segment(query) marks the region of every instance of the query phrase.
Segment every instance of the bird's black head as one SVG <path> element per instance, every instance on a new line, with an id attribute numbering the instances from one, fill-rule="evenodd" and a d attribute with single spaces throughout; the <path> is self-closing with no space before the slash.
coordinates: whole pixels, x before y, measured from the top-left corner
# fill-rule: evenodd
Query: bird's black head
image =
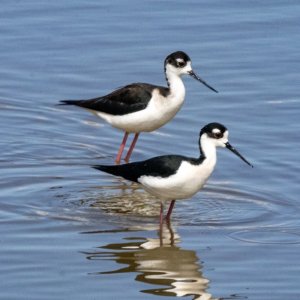
<path id="1" fill-rule="evenodd" d="M 254 167 L 229 143 L 228 138 L 228 132 L 227 128 L 223 125 L 219 123 L 215 122 L 208 124 L 201 129 L 200 133 L 200 137 L 199 142 L 201 151 L 205 156 L 205 151 L 209 152 L 212 148 L 210 147 L 225 147 L 242 159 L 243 161 L 252 167 Z"/>
<path id="2" fill-rule="evenodd" d="M 188 61 L 189 62 L 191 61 L 190 58 L 185 52 L 181 51 L 177 51 L 177 52 L 172 53 L 166 57 L 165 62 L 165 67 L 168 63 L 176 68 L 182 68 L 186 66 Z"/>
<path id="3" fill-rule="evenodd" d="M 176 76 L 189 75 L 206 86 L 207 87 L 217 93 L 217 90 L 216 90 L 205 82 L 205 81 L 194 72 L 191 65 L 191 61 L 190 57 L 184 52 L 182 51 L 179 51 L 172 53 L 166 57 L 164 64 L 164 67 L 168 84 L 170 84 L 169 80 L 169 76 L 172 74 L 176 74 Z"/>
<path id="4" fill-rule="evenodd" d="M 209 138 L 219 139 L 224 137 L 224 133 L 227 132 L 227 128 L 223 125 L 219 123 L 215 122 L 212 122 L 203 127 L 200 132 L 200 138 L 205 132 Z"/>

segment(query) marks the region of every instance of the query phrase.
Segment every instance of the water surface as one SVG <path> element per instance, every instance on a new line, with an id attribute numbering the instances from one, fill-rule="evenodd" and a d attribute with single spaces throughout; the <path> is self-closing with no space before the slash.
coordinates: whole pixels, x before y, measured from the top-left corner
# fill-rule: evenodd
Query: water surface
<path id="1" fill-rule="evenodd" d="M 0 277 L 0 299 L 163 299 L 167 296 L 185 296 L 189 299 L 299 299 L 300 250 L 299 193 L 299 86 L 299 23 L 300 5 L 295 1 L 192 1 L 177 3 L 166 1 L 63 1 L 55 2 L 33 0 L 24 2 L 13 0 L 1 6 L 0 93 L 1 170 L 0 181 L 0 261 L 2 269 Z M 164 84 L 163 63 L 165 56 L 176 50 L 186 51 L 192 58 L 194 70 L 221 93 L 215 94 L 189 77 L 185 79 L 187 92 L 185 105 L 172 122 L 155 132 L 141 135 L 132 159 L 139 160 L 166 153 L 198 156 L 198 136 L 200 128 L 209 122 L 218 121 L 229 127 L 231 143 L 255 166 L 253 170 L 226 150 L 220 149 L 218 164 L 205 189 L 190 200 L 177 203 L 171 224 L 165 225 L 161 235 L 158 230 L 159 202 L 135 185 L 92 169 L 90 165 L 112 163 L 123 134 L 87 112 L 77 108 L 56 106 L 59 99 L 84 99 L 104 94 L 119 86 L 136 81 Z"/>

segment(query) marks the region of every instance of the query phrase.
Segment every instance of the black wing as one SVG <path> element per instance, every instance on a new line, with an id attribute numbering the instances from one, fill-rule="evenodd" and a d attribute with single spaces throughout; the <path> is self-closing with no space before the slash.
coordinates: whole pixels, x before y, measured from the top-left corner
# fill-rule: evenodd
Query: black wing
<path id="1" fill-rule="evenodd" d="M 161 93 L 167 93 L 168 89 L 163 87 L 158 87 L 153 85 L 142 83 L 134 83 L 118 89 L 107 95 L 87 100 L 62 100 L 60 104 L 74 105 L 93 110 L 110 114 L 115 115 L 122 115 L 134 112 L 145 109 L 149 102 L 152 96 L 152 91 L 157 87 Z"/>
<path id="2" fill-rule="evenodd" d="M 168 177 L 176 173 L 179 168 L 181 164 L 184 160 L 188 161 L 192 163 L 197 161 L 196 159 L 188 158 L 183 156 L 175 155 L 168 155 L 164 156 L 160 156 L 152 158 L 148 160 L 120 165 L 99 165 L 93 166 L 94 168 L 107 173 L 122 177 L 128 180 L 132 181 L 137 182 L 140 177 L 144 175 L 159 177 Z"/>

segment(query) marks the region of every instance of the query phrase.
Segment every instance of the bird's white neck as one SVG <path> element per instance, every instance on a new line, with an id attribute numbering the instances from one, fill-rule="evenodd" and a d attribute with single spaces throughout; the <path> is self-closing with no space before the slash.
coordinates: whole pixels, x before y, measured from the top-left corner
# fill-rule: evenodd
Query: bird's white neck
<path id="1" fill-rule="evenodd" d="M 212 169 L 215 165 L 217 160 L 216 145 L 212 142 L 213 141 L 206 136 L 208 135 L 202 135 L 199 142 L 200 143 L 199 148 L 200 146 L 201 157 L 204 157 L 206 162 L 208 162 L 212 167 Z"/>
<path id="2" fill-rule="evenodd" d="M 185 87 L 183 82 L 181 78 L 178 74 L 175 73 L 170 71 L 167 68 L 166 73 L 166 80 L 167 80 L 170 91 L 171 96 L 182 99 L 183 102 L 185 95 Z"/>

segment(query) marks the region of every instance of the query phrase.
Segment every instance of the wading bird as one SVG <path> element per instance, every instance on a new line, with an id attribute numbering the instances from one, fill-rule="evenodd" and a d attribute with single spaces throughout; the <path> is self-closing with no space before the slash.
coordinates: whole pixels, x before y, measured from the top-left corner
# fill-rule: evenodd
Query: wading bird
<path id="1" fill-rule="evenodd" d="M 200 190 L 204 185 L 213 171 L 217 160 L 216 147 L 225 147 L 231 151 L 252 167 L 253 167 L 235 148 L 231 146 L 228 140 L 228 131 L 226 127 L 219 123 L 209 123 L 200 130 L 199 144 L 200 154 L 198 158 L 193 158 L 177 155 L 167 155 L 155 157 L 144 161 L 135 162 L 119 165 L 96 165 L 94 168 L 107 173 L 122 177 L 128 180 L 138 183 L 149 193 L 161 199 L 160 220 L 161 226 L 163 221 L 163 205 L 164 201 L 171 201 L 168 211 L 166 215 L 166 220 L 169 220 L 176 200 L 185 199 L 190 198 Z"/>
<path id="2" fill-rule="evenodd" d="M 129 133 L 136 133 L 126 156 L 124 161 L 128 161 L 137 141 L 140 132 L 150 132 L 159 128 L 171 120 L 180 109 L 184 101 L 185 95 L 185 87 L 181 78 L 182 75 L 189 75 L 199 81 L 213 91 L 217 92 L 214 88 L 209 85 L 194 72 L 191 65 L 191 61 L 188 55 L 180 50 L 167 56 L 164 62 L 164 70 L 167 83 L 167 87 L 158 86 L 146 83 L 134 83 L 118 89 L 107 95 L 87 100 L 62 100 L 59 104 L 66 105 L 75 105 L 90 110 L 116 128 L 123 130 L 125 133 L 116 158 L 116 163 L 120 162 L 126 143 Z"/>

